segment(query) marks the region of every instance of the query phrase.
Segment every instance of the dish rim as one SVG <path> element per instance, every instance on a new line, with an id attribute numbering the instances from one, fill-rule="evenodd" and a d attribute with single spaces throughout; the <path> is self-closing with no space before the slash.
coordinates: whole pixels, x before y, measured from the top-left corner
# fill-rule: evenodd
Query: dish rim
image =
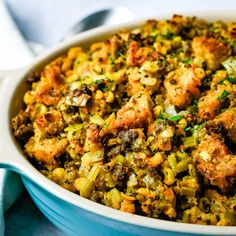
<path id="1" fill-rule="evenodd" d="M 16 92 L 18 85 L 24 80 L 26 75 L 28 74 L 40 65 L 45 63 L 69 48 L 74 45 L 86 44 L 85 42 L 90 41 L 89 45 L 94 41 L 99 41 L 99 38 L 109 35 L 122 29 L 131 29 L 141 25 L 148 19 L 138 19 L 124 24 L 112 26 L 104 26 L 84 32 L 64 42 L 60 43 L 37 58 L 35 60 L 32 64 L 22 69 L 9 73 L 11 74 L 7 79 L 3 80 L 0 90 L 0 100 L 4 106 L 0 106 L 0 112 L 1 116 L 0 125 L 0 167 L 4 167 L 18 172 L 22 174 L 42 188 L 44 189 L 58 198 L 66 202 L 95 214 L 124 223 L 140 226 L 146 228 L 173 232 L 199 234 L 224 235 L 236 235 L 236 226 L 223 226 L 225 227 L 182 223 L 157 219 L 147 217 L 123 212 L 89 200 L 67 190 L 50 180 L 37 170 L 25 157 L 20 149 L 16 147 L 16 142 L 11 134 L 10 121 L 10 112 L 12 99 Z M 229 10 L 231 11 L 215 11 L 209 12 L 205 11 L 195 12 L 179 12 L 174 14 L 180 14 L 186 16 L 195 16 L 209 21 L 219 19 L 224 19 L 225 21 L 232 20 L 236 21 L 235 11 Z M 170 18 L 174 13 L 164 13 L 154 18 L 158 20 Z"/>

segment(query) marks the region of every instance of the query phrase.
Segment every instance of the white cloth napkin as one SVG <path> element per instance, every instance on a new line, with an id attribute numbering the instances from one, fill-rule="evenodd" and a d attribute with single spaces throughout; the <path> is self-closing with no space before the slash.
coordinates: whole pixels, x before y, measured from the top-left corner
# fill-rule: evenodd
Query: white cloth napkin
<path id="1" fill-rule="evenodd" d="M 2 0 L 0 0 L 0 80 L 1 78 L 1 70 L 5 70 L 10 69 L 17 68 L 27 64 L 32 60 L 33 56 L 23 38 L 19 32 L 13 21 L 10 16 Z M 23 188 L 20 179 L 18 175 L 9 171 L 4 170 L 0 169 L 0 236 L 4 236 L 4 212 L 12 205 L 22 192 Z"/>
<path id="2" fill-rule="evenodd" d="M 27 64 L 32 60 L 33 56 L 24 40 L 10 16 L 6 8 L 5 4 L 3 0 L 0 0 L 0 55 L 0 70 L 3 70 L 17 68 Z"/>

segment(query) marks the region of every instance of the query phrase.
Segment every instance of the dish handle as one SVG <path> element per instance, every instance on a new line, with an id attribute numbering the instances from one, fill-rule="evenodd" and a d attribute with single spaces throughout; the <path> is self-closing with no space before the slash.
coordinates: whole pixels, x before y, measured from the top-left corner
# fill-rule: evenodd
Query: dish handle
<path id="1" fill-rule="evenodd" d="M 0 70 L 0 90 L 3 88 L 1 88 L 3 83 L 6 79 L 10 79 L 14 76 L 20 73 L 26 69 L 28 67 L 24 67 L 15 69 L 7 70 Z"/>
<path id="2" fill-rule="evenodd" d="M 8 70 L 4 71 L 0 71 L 0 89 L 3 82 L 9 75 L 9 73 L 10 75 L 12 71 L 6 71 Z"/>
<path id="3" fill-rule="evenodd" d="M 10 146 L 5 150 L 8 145 L 7 140 L 11 139 L 9 130 L 7 129 L 8 123 L 4 122 L 4 118 L 0 123 L 1 136 L 0 139 L 0 168 L 8 169 L 21 174 L 24 172 L 24 164 L 25 160 L 22 159 L 24 158 L 17 158 L 15 157 L 19 155 L 14 155 L 14 152 L 8 150 L 10 149 L 15 150 L 15 148 L 11 148 Z M 9 79 L 13 79 L 16 75 L 21 73 L 26 69 L 24 68 L 19 68 L 21 69 L 7 70 L 3 70 L 5 71 L 0 70 L 0 93 L 3 93 L 4 85 L 3 85 L 5 81 Z"/>

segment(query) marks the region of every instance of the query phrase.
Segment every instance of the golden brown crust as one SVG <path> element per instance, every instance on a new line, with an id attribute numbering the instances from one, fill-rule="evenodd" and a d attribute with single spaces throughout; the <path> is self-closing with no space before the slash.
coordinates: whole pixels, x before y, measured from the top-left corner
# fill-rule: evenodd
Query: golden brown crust
<path id="1" fill-rule="evenodd" d="M 58 103 L 62 96 L 63 86 L 63 82 L 61 76 L 61 57 L 54 62 L 45 67 L 44 71 L 42 73 L 42 77 L 41 81 L 37 84 L 35 91 L 35 98 L 37 102 L 46 104 L 47 105 L 55 105 Z"/>
<path id="2" fill-rule="evenodd" d="M 53 165 L 55 162 L 54 160 L 64 153 L 68 144 L 68 143 L 67 139 L 53 138 L 44 139 L 40 140 L 36 140 L 34 139 L 36 138 L 32 137 L 25 146 L 26 151 L 27 153 L 30 157 L 34 157 L 37 161 Z"/>
<path id="3" fill-rule="evenodd" d="M 201 141 L 198 147 L 198 149 L 193 152 L 193 157 L 195 160 L 197 168 L 204 177 L 209 180 L 211 184 L 217 186 L 224 192 L 228 191 L 232 185 L 233 181 L 236 177 L 236 159 L 235 155 L 230 154 L 230 152 L 226 145 L 220 140 L 216 137 L 208 135 L 206 135 Z"/>
<path id="4" fill-rule="evenodd" d="M 117 117 L 113 125 L 114 129 L 126 129 L 142 127 L 144 126 L 148 126 L 148 124 L 152 122 L 151 102 L 148 94 L 141 92 L 131 97 L 131 98 L 127 104 L 120 109 L 117 113 Z"/>
<path id="5" fill-rule="evenodd" d="M 39 116 L 36 118 L 35 119 L 35 128 L 41 130 L 39 131 L 43 134 L 41 135 L 44 136 L 48 134 L 55 134 L 59 132 L 64 128 L 64 124 L 61 112 L 56 110 L 52 110 L 54 111 L 49 111 L 44 114 Z"/>
<path id="6" fill-rule="evenodd" d="M 201 98 L 198 104 L 198 116 L 204 119 L 208 120 L 213 119 L 216 115 L 216 111 L 218 111 L 221 105 L 220 100 L 219 102 L 218 98 L 222 92 L 222 90 L 216 90 L 214 91 L 210 90 L 207 94 L 207 95 Z"/>
<path id="7" fill-rule="evenodd" d="M 181 68 L 174 71 L 170 72 L 164 82 L 164 85 L 166 89 L 167 94 L 167 98 L 170 102 L 170 103 L 175 105 L 181 108 L 183 108 L 189 105 L 194 97 L 199 97 L 200 93 L 198 86 L 202 84 L 201 83 L 202 80 L 205 75 L 205 73 L 202 69 L 198 68 Z"/>
<path id="8" fill-rule="evenodd" d="M 236 107 L 233 108 L 229 109 L 228 109 L 215 118 L 214 122 L 215 121 L 218 125 L 223 125 L 226 130 L 228 134 L 228 135 L 233 142 L 236 143 Z"/>
<path id="9" fill-rule="evenodd" d="M 218 69 L 221 65 L 222 62 L 227 59 L 230 54 L 231 51 L 229 47 L 228 47 L 223 43 L 214 38 L 199 37 L 195 37 L 193 40 L 192 44 L 193 52 L 195 53 L 196 57 L 202 58 L 206 61 L 208 69 L 213 70 Z"/>

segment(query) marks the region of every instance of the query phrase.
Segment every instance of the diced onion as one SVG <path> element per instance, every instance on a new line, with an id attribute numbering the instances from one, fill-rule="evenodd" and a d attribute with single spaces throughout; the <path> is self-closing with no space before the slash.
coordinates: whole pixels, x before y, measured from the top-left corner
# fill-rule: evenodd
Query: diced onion
<path id="1" fill-rule="evenodd" d="M 94 115 L 90 117 L 90 122 L 101 126 L 105 125 L 105 121 L 98 115 Z"/>
<path id="2" fill-rule="evenodd" d="M 207 162 L 211 159 L 209 153 L 206 151 L 201 151 L 199 154 L 199 155 L 203 160 Z"/>
<path id="3" fill-rule="evenodd" d="M 145 77 L 141 78 L 140 82 L 144 85 L 149 86 L 154 86 L 156 84 L 157 80 L 156 78 L 148 77 Z"/>
<path id="4" fill-rule="evenodd" d="M 174 105 L 169 105 L 171 106 L 166 107 L 165 112 L 168 116 L 176 116 L 177 114 L 176 110 Z"/>

